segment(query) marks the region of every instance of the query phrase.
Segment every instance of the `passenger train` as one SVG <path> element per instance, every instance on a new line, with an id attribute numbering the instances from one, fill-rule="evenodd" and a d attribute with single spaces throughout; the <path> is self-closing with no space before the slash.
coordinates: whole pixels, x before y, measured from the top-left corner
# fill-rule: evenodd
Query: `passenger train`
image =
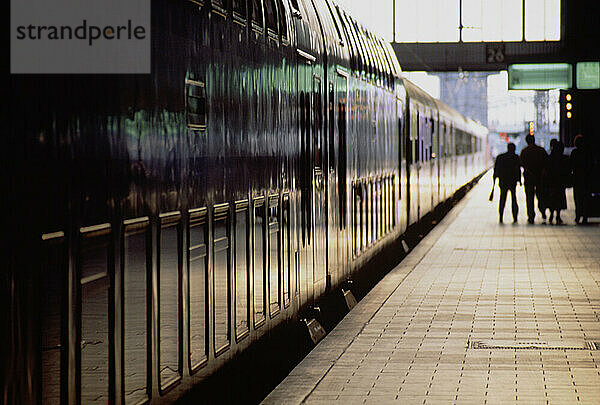
<path id="1" fill-rule="evenodd" d="M 9 78 L 10 98 L 4 123 L 5 228 L 11 237 L 6 248 L 3 278 L 7 308 L 1 321 L 8 332 L 4 352 L 3 403 L 74 404 L 108 404 L 171 403 L 280 325 L 298 321 L 303 311 L 318 304 L 323 297 L 368 268 L 364 265 L 401 237 L 405 231 L 487 168 L 486 128 L 454 111 L 404 78 L 391 45 L 364 28 L 332 0 L 152 0 L 152 75 L 14 75 Z"/>

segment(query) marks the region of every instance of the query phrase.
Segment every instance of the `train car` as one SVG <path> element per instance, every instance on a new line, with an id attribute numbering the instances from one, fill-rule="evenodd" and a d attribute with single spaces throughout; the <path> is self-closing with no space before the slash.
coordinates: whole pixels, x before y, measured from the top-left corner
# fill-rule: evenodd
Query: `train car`
<path id="1" fill-rule="evenodd" d="M 486 168 L 481 148 L 486 129 L 440 103 L 401 77 L 401 70 L 390 44 L 375 36 L 331 0 L 152 0 L 152 75 L 14 75 L 9 78 L 11 100 L 4 126 L 6 231 L 11 237 L 5 249 L 6 316 L 1 321 L 9 336 L 3 348 L 4 404 L 106 404 L 171 403 L 282 324 L 297 321 L 303 313 L 366 269 L 365 265 L 439 204 Z"/>

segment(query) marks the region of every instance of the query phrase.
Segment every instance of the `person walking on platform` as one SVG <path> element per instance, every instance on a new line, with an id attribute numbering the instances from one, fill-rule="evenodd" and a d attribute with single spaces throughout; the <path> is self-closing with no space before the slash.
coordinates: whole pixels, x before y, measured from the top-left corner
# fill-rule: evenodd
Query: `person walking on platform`
<path id="1" fill-rule="evenodd" d="M 552 147 L 548 162 L 543 171 L 542 180 L 542 188 L 546 199 L 545 206 L 550 210 L 549 223 L 552 223 L 554 215 L 556 214 L 556 224 L 562 224 L 563 222 L 560 215 L 560 211 L 567 208 L 565 188 L 569 182 L 570 172 L 570 167 L 569 158 L 563 154 L 564 150 L 564 144 L 560 141 L 551 142 Z"/>
<path id="2" fill-rule="evenodd" d="M 541 147 L 535 144 L 535 137 L 532 135 L 527 135 L 525 139 L 528 146 L 521 151 L 520 158 L 521 165 L 524 169 L 523 178 L 524 176 L 524 186 L 526 197 L 526 201 L 528 221 L 532 225 L 534 222 L 535 214 L 534 197 L 537 197 L 538 203 L 538 208 L 544 220 L 546 219 L 544 197 L 540 185 L 542 173 L 548 158 L 546 151 Z"/>
<path id="3" fill-rule="evenodd" d="M 574 140 L 575 149 L 571 152 L 570 159 L 573 177 L 573 190 L 576 215 L 575 222 L 578 223 L 586 224 L 588 220 L 588 215 L 589 195 L 591 191 L 591 174 L 593 170 L 592 158 L 587 149 L 585 139 L 582 134 L 578 134 Z"/>
<path id="4" fill-rule="evenodd" d="M 516 148 L 515 143 L 508 143 L 507 148 L 507 152 L 498 155 L 495 162 L 493 178 L 495 183 L 497 177 L 499 180 L 500 195 L 499 204 L 499 223 L 503 223 L 503 216 L 508 190 L 511 194 L 511 203 L 513 222 L 516 223 L 518 215 L 518 205 L 516 195 L 516 185 L 521 183 L 521 170 L 519 157 L 515 154 Z"/>

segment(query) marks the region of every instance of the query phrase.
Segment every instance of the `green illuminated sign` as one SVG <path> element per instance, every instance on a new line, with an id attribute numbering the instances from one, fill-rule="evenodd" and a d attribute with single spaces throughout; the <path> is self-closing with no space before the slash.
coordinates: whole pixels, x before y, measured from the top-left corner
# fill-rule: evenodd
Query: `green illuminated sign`
<path id="1" fill-rule="evenodd" d="M 576 84 L 578 89 L 600 89 L 600 62 L 581 62 L 576 64 Z"/>
<path id="2" fill-rule="evenodd" d="M 572 87 L 572 65 L 565 63 L 551 63 L 549 64 L 513 64 L 508 66 L 508 84 L 509 90 L 536 90 L 559 89 L 566 89 Z"/>

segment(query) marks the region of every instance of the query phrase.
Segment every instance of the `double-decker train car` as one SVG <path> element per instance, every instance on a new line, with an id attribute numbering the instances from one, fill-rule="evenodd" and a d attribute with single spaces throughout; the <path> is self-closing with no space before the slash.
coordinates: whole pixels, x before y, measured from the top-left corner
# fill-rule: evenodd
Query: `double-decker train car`
<path id="1" fill-rule="evenodd" d="M 127 404 L 172 402 L 280 325 L 297 320 L 300 314 L 359 273 L 369 271 L 364 265 L 465 184 L 486 169 L 486 129 L 431 97 L 404 78 L 390 44 L 372 34 L 330 0 L 152 0 L 152 75 L 14 75 L 9 78 L 8 120 L 4 120 L 5 230 L 11 237 L 5 249 L 3 281 L 7 309 L 1 323 L 8 335 L 3 350 L 3 403 Z"/>

